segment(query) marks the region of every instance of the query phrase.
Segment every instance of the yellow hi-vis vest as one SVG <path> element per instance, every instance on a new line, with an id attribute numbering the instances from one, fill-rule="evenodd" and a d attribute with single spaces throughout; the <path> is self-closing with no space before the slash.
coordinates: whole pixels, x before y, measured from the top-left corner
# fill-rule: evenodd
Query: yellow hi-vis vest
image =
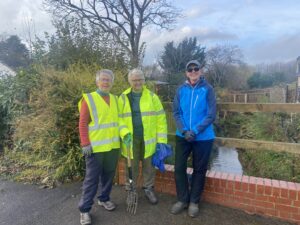
<path id="1" fill-rule="evenodd" d="M 108 105 L 102 97 L 96 92 L 91 93 L 83 94 L 83 98 L 87 103 L 89 109 L 91 121 L 88 125 L 88 133 L 90 142 L 92 147 L 93 153 L 110 151 L 113 149 L 120 148 L 119 124 L 118 109 L 118 100 L 116 95 L 109 94 L 110 100 L 110 105 Z M 78 104 L 79 110 L 81 109 L 82 98 Z"/>
<path id="2" fill-rule="evenodd" d="M 145 148 L 145 153 L 144 158 L 147 158 L 151 156 L 155 153 L 157 143 L 167 143 L 167 124 L 165 112 L 161 103 L 157 95 L 152 92 L 145 87 L 143 87 L 142 95 L 140 99 L 140 110 L 142 118 Z M 131 109 L 129 100 L 127 94 L 131 93 L 131 87 L 123 92 L 119 98 L 120 134 L 122 138 L 129 132 L 133 135 L 133 129 Z M 123 142 L 122 147 L 122 155 L 127 157 L 127 153 L 125 144 Z M 132 145 L 131 146 L 131 158 L 133 158 Z"/>

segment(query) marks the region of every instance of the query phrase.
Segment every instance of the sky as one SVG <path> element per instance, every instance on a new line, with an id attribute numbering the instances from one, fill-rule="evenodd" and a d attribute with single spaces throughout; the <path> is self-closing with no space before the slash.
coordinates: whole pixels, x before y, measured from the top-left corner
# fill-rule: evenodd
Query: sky
<path id="1" fill-rule="evenodd" d="M 145 59 L 144 64 L 152 64 L 161 53 L 165 44 L 170 41 L 177 43 L 187 37 L 197 37 L 199 44 L 206 47 L 207 50 L 213 46 L 227 44 L 239 46 L 243 53 L 245 62 L 250 64 L 269 63 L 294 60 L 300 55 L 300 0 L 294 0 L 196 0 L 172 0 L 173 4 L 182 10 L 183 17 L 178 19 L 175 28 L 171 31 L 153 29 L 147 28 L 143 30 L 142 38 L 147 44 Z M 25 40 L 28 36 L 29 29 L 42 38 L 44 32 L 52 33 L 55 31 L 51 23 L 51 15 L 45 12 L 42 6 L 42 0 L 0 0 L 0 34 L 4 33 L 7 35 L 16 34 Z"/>

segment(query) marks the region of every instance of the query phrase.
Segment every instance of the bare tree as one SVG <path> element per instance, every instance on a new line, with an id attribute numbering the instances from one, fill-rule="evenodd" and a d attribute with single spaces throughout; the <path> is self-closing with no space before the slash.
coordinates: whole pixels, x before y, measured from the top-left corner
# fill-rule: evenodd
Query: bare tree
<path id="1" fill-rule="evenodd" d="M 238 46 L 228 45 L 219 45 L 207 51 L 206 57 L 207 63 L 207 71 L 209 78 L 214 86 L 222 87 L 225 83 L 226 76 L 232 71 L 233 67 L 234 66 L 243 65 L 243 60 L 242 62 L 243 57 L 242 53 Z"/>
<path id="2" fill-rule="evenodd" d="M 49 11 L 51 11 L 55 16 L 64 17 L 75 13 L 79 18 L 83 18 L 87 20 L 92 24 L 99 26 L 103 31 L 111 34 L 123 47 L 129 55 L 133 66 L 137 66 L 143 56 L 145 48 L 145 43 L 140 43 L 141 34 L 144 27 L 149 26 L 155 26 L 161 29 L 171 29 L 180 15 L 180 11 L 176 8 L 167 0 L 44 0 Z"/>

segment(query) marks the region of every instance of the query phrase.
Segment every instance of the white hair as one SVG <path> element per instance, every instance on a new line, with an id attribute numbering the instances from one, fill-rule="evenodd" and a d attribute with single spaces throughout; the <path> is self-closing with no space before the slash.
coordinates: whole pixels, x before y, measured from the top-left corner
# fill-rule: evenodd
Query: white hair
<path id="1" fill-rule="evenodd" d="M 128 80 L 132 77 L 130 76 L 137 75 L 143 78 L 144 79 L 145 79 L 143 71 L 140 69 L 136 68 L 131 70 L 130 69 L 128 76 Z"/>
<path id="2" fill-rule="evenodd" d="M 100 78 L 101 75 L 106 74 L 104 75 L 109 75 L 112 79 L 112 83 L 114 80 L 114 74 L 111 70 L 107 69 L 103 69 L 96 72 L 96 82 L 98 82 Z"/>

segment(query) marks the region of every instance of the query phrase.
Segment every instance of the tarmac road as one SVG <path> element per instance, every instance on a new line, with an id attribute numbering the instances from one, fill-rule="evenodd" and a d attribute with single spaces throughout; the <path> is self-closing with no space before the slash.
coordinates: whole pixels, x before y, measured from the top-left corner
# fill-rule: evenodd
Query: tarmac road
<path id="1" fill-rule="evenodd" d="M 179 215 L 171 215 L 169 212 L 170 205 L 176 201 L 176 197 L 165 194 L 158 193 L 159 201 L 158 205 L 150 205 L 145 198 L 142 191 L 139 191 L 139 204 L 136 216 L 129 215 L 126 211 L 126 203 L 125 205 L 126 194 L 123 187 L 118 186 L 114 186 L 111 197 L 113 201 L 117 203 L 119 208 L 112 212 L 105 211 L 101 206 L 94 205 L 92 212 L 93 225 L 195 225 L 288 225 L 292 224 L 281 220 L 276 220 L 255 215 L 249 215 L 241 211 L 220 206 L 207 203 L 200 203 L 200 213 L 199 217 L 193 219 L 188 216 L 186 211 Z M 54 189 L 39 189 L 37 186 L 0 180 L 0 225 L 80 225 L 79 220 L 79 213 L 77 206 L 81 193 L 81 184 L 79 183 L 64 185 Z"/>

